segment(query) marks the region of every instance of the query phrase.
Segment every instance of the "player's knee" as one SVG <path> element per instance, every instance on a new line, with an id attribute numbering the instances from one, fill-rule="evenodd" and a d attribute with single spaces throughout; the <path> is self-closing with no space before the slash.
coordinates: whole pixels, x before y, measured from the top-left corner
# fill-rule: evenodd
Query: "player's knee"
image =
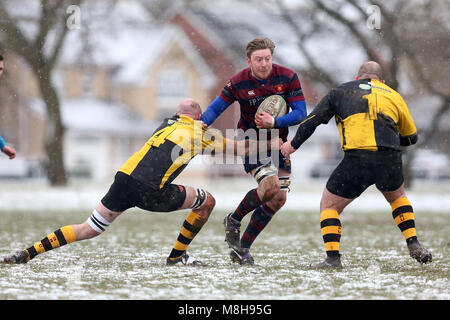
<path id="1" fill-rule="evenodd" d="M 286 203 L 287 199 L 287 192 L 281 190 L 274 199 L 278 207 L 279 208 L 280 208 Z"/>
<path id="2" fill-rule="evenodd" d="M 276 197 L 279 192 L 280 194 L 280 185 L 278 179 L 273 179 L 270 184 L 266 185 L 264 189 L 263 199 L 262 200 L 263 202 L 267 202 L 270 201 Z"/>
<path id="3" fill-rule="evenodd" d="M 109 227 L 111 223 L 107 220 L 95 209 L 91 215 L 85 222 L 86 223 L 82 224 L 83 228 L 81 228 L 80 232 L 85 238 L 86 239 L 91 238 L 100 234 L 104 232 Z"/>
<path id="4" fill-rule="evenodd" d="M 197 206 L 192 208 L 193 210 L 201 216 L 206 219 L 208 219 L 211 212 L 215 206 L 216 202 L 215 198 L 208 192 L 200 189 L 197 189 L 201 191 L 199 192 L 200 198 L 198 198 L 200 201 Z"/>
<path id="5" fill-rule="evenodd" d="M 268 202 L 268 206 L 273 210 L 276 212 L 277 211 L 282 207 L 283 207 L 286 202 L 287 199 L 286 192 L 280 191 Z"/>
<path id="6" fill-rule="evenodd" d="M 214 197 L 208 192 L 206 192 L 207 196 L 206 200 L 204 204 L 205 210 L 209 211 L 210 212 L 212 211 L 216 204 L 216 201 Z"/>

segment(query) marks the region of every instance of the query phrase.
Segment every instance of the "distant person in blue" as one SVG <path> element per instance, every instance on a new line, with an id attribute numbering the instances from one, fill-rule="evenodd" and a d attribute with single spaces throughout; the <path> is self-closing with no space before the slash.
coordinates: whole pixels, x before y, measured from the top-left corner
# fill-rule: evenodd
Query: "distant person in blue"
<path id="1" fill-rule="evenodd" d="M 2 137 L 0 135 L 0 150 L 8 156 L 9 156 L 10 159 L 14 159 L 16 155 L 16 151 L 13 147 L 6 145 L 6 143 Z M 2 75 L 4 68 L 4 59 L 2 55 L 0 55 L 0 79 Z"/>
<path id="2" fill-rule="evenodd" d="M 306 105 L 300 81 L 296 72 L 290 69 L 272 62 L 275 45 L 269 38 L 256 38 L 248 43 L 246 49 L 246 59 L 248 67 L 235 74 L 224 87 L 221 93 L 208 107 L 202 115 L 201 119 L 207 127 L 212 124 L 226 108 L 236 101 L 240 104 L 240 119 L 236 127 L 249 134 L 253 129 L 259 139 L 260 129 L 278 129 L 281 140 L 286 142 L 288 134 L 288 127 L 297 124 L 306 117 Z M 286 203 L 286 196 L 290 182 L 291 164 L 278 150 L 271 157 L 259 158 L 252 161 L 246 156 L 244 160 L 244 170 L 255 178 L 258 186 L 247 193 L 235 210 L 224 218 L 225 232 L 225 240 L 231 249 L 230 256 L 231 260 L 245 266 L 254 264 L 254 260 L 249 251 L 252 244 L 260 233 L 267 225 L 275 214 Z M 257 109 L 263 100 L 272 95 L 281 95 L 287 103 L 289 112 L 285 115 L 276 119 L 266 112 L 257 113 Z M 250 221 L 244 233 L 240 239 L 240 227 L 242 219 L 253 210 Z M 279 167 L 273 164 L 278 157 Z"/>

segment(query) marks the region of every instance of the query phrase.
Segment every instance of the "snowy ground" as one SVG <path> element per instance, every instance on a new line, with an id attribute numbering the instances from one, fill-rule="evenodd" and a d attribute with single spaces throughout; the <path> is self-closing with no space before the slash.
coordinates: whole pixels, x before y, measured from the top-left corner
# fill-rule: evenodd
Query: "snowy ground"
<path id="1" fill-rule="evenodd" d="M 351 205 L 342 217 L 343 231 L 341 246 L 344 267 L 342 271 L 320 272 L 309 269 L 310 264 L 322 261 L 325 255 L 318 220 L 318 204 L 325 181 L 299 181 L 293 183 L 287 204 L 255 242 L 251 250 L 258 264 L 253 267 L 241 267 L 231 263 L 228 254 L 229 250 L 224 242 L 222 220 L 226 212 L 235 208 L 245 192 L 254 187 L 254 182 L 249 178 L 229 180 L 188 180 L 186 184 L 205 188 L 217 197 L 217 206 L 209 221 L 189 247 L 188 252 L 211 265 L 202 269 L 165 267 L 165 260 L 177 236 L 186 212 L 171 214 L 148 214 L 136 208 L 123 215 L 101 237 L 73 244 L 40 255 L 26 265 L 0 265 L 0 299 L 13 300 L 43 299 L 58 300 L 248 300 L 361 300 L 450 300 L 449 251 L 450 186 L 443 184 L 419 184 L 407 193 L 415 208 L 418 233 L 422 241 L 433 254 L 433 264 L 421 265 L 409 257 L 404 239 L 392 220 L 390 208 L 376 191 L 371 189 Z M 78 181 L 65 188 L 51 188 L 43 181 L 4 181 L 0 182 L 0 216 L 2 231 L 0 235 L 0 256 L 29 246 L 61 226 L 84 221 L 109 187 L 109 183 L 90 183 Z"/>
<path id="2" fill-rule="evenodd" d="M 132 210 L 119 218 L 105 233 L 94 239 L 74 243 L 42 254 L 25 265 L 0 265 L 0 300 L 192 300 L 367 300 L 450 300 L 449 218 L 436 212 L 427 212 L 417 218 L 418 232 L 423 243 L 433 254 L 433 263 L 422 266 L 409 256 L 404 239 L 392 220 L 390 213 L 382 214 L 369 212 L 349 213 L 342 218 L 343 230 L 341 248 L 344 270 L 312 271 L 308 265 L 323 261 L 325 255 L 316 212 L 298 212 L 282 211 L 268 226 L 251 247 L 256 266 L 241 266 L 231 263 L 224 237 L 222 219 L 226 212 L 217 210 L 188 248 L 188 253 L 210 265 L 202 268 L 165 266 L 165 261 L 175 241 L 185 216 L 183 212 L 172 214 L 150 214 L 137 210 Z M 59 212 L 0 212 L 2 231 L 0 235 L 0 257 L 18 249 L 28 247 L 61 226 L 86 219 L 86 212 L 65 211 Z"/>
<path id="3" fill-rule="evenodd" d="M 79 181 L 71 182 L 69 186 L 61 188 L 51 188 L 44 180 L 0 180 L 0 210 L 25 210 L 32 211 L 55 210 L 91 210 L 109 189 L 110 181 L 101 183 L 89 181 Z M 249 177 L 242 177 L 230 179 L 195 179 L 191 177 L 179 178 L 174 182 L 182 184 L 203 188 L 211 193 L 216 199 L 216 209 L 227 211 L 235 209 L 247 191 L 256 187 L 256 183 Z M 435 211 L 450 215 L 450 183 L 436 182 L 421 180 L 416 180 L 411 190 L 407 190 L 407 195 L 417 213 L 421 211 Z M 301 210 L 303 211 L 318 210 L 322 191 L 326 183 L 324 179 L 314 180 L 293 180 L 285 209 L 295 211 Z M 379 192 L 372 186 L 366 192 L 347 207 L 346 212 L 357 211 L 390 210 L 389 206 Z"/>

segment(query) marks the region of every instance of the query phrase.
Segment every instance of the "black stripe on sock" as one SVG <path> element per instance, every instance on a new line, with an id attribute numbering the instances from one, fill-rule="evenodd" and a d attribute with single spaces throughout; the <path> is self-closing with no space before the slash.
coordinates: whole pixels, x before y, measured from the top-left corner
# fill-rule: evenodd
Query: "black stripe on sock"
<path id="1" fill-rule="evenodd" d="M 337 234 L 329 233 L 331 234 L 327 234 L 323 235 L 323 238 L 324 242 L 339 242 L 341 237 L 341 235 Z"/>
<path id="2" fill-rule="evenodd" d="M 52 250 L 53 248 L 48 238 L 49 237 L 47 237 L 42 240 L 41 241 L 42 244 L 46 252 L 47 251 Z"/>
<path id="3" fill-rule="evenodd" d="M 169 258 L 176 258 L 181 257 L 184 252 L 184 250 L 171 249 L 173 250 L 171 252 Z"/>
<path id="4" fill-rule="evenodd" d="M 57 238 L 60 245 L 61 246 L 66 245 L 67 243 L 67 242 L 61 230 L 62 229 L 59 229 L 54 232 Z"/>
<path id="5" fill-rule="evenodd" d="M 187 238 L 180 233 L 177 239 L 177 241 L 178 241 L 183 244 L 188 245 L 189 245 L 192 240 L 192 239 Z"/>
<path id="6" fill-rule="evenodd" d="M 341 226 L 340 219 L 333 218 L 329 218 L 320 222 L 321 229 L 322 228 L 328 226 Z"/>
<path id="7" fill-rule="evenodd" d="M 335 250 L 329 250 L 331 251 L 326 251 L 327 256 L 330 257 L 338 257 L 339 255 L 339 251 Z"/>
<path id="8" fill-rule="evenodd" d="M 392 215 L 394 219 L 399 215 L 403 213 L 413 212 L 413 210 L 412 206 L 408 206 L 402 206 L 395 209 L 392 213 Z"/>
<path id="9" fill-rule="evenodd" d="M 183 224 L 183 227 L 189 231 L 195 234 L 197 234 L 200 230 L 201 229 L 192 225 L 187 221 L 185 220 Z"/>
<path id="10" fill-rule="evenodd" d="M 30 259 L 32 259 L 38 254 L 34 246 L 31 247 L 25 250 L 29 251 L 28 252 L 30 257 Z"/>
<path id="11" fill-rule="evenodd" d="M 399 229 L 402 231 L 406 230 L 410 228 L 415 228 L 415 221 L 413 220 L 408 220 L 403 222 L 399 224 L 398 225 Z"/>

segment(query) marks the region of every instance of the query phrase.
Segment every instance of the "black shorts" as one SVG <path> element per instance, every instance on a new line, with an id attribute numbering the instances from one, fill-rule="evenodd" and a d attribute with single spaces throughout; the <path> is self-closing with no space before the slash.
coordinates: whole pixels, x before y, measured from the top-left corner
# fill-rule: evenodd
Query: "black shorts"
<path id="1" fill-rule="evenodd" d="M 280 150 L 273 152 L 276 154 L 272 155 L 270 152 L 269 156 L 262 158 L 254 156 L 255 157 L 249 156 L 244 156 L 244 169 L 246 173 L 250 173 L 254 169 L 266 164 L 270 163 L 274 164 L 277 168 L 286 170 L 289 173 L 291 173 L 291 165 L 290 160 L 283 156 Z M 278 152 L 278 158 L 276 157 Z"/>
<path id="2" fill-rule="evenodd" d="M 112 211 L 121 212 L 133 207 L 138 207 L 144 210 L 156 212 L 168 212 L 178 210 L 183 204 L 186 198 L 186 191 L 184 186 L 174 184 L 170 184 L 161 189 L 157 187 L 151 187 L 141 182 L 122 172 L 117 172 L 115 179 L 108 192 L 101 201 L 105 207 Z"/>
<path id="3" fill-rule="evenodd" d="M 404 182 L 401 154 L 400 151 L 387 150 L 381 151 L 351 150 L 346 152 L 343 159 L 332 173 L 327 183 L 326 188 L 332 193 L 342 197 L 351 199 L 356 198 L 361 195 L 363 191 L 373 184 L 381 191 L 393 191 L 398 189 Z"/>

